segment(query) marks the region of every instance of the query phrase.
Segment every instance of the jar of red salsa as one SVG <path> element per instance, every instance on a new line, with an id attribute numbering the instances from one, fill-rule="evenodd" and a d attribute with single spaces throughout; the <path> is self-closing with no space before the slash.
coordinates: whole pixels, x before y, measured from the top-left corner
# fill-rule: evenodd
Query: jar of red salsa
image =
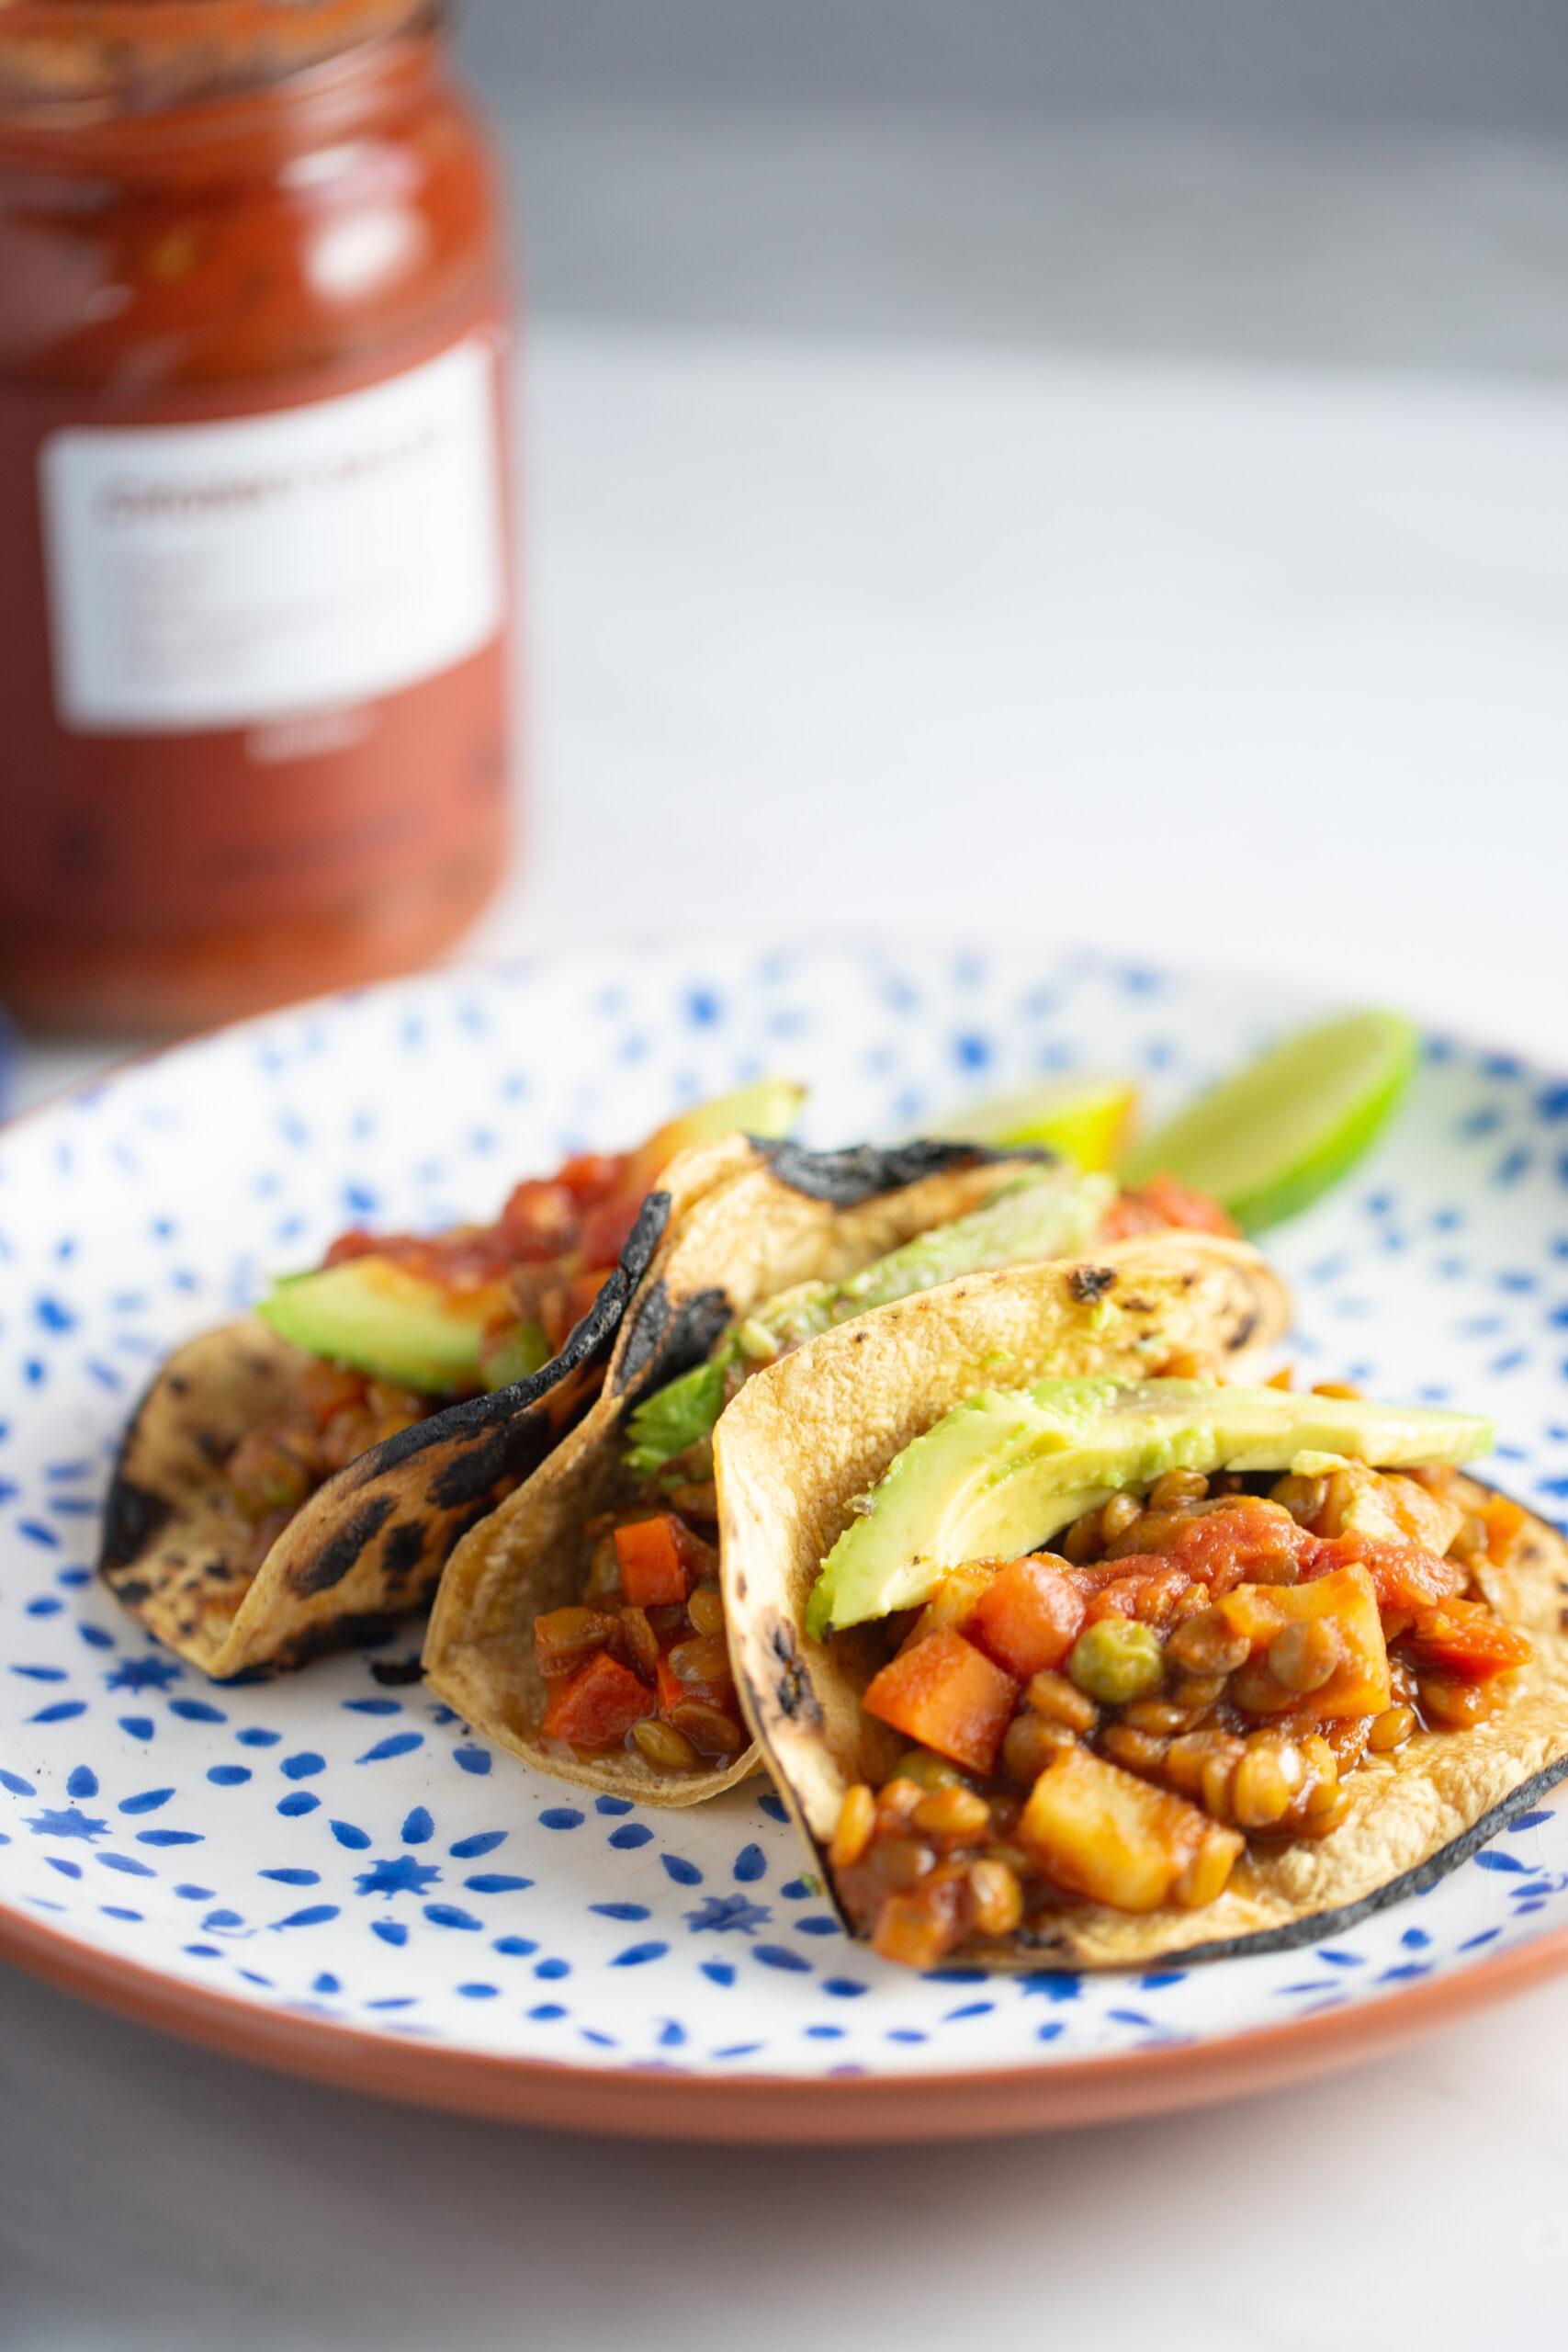
<path id="1" fill-rule="evenodd" d="M 418 965 L 455 938 L 491 892 L 504 851 L 507 760 L 506 278 L 496 164 L 479 117 L 446 74 L 440 0 L 14 0 L 0 14 L 0 996 L 34 1018 L 130 1030 L 187 1026 Z"/>

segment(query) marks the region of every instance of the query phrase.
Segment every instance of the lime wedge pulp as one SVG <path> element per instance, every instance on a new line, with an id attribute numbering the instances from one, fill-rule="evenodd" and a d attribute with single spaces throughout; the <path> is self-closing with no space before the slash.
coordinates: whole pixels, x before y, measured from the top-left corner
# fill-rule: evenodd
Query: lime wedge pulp
<path id="1" fill-rule="evenodd" d="M 1130 1186 L 1158 1170 L 1216 1198 L 1252 1233 L 1303 1209 L 1348 1170 L 1369 1148 L 1408 1083 L 1419 1054 L 1419 1035 L 1408 1021 L 1390 1012 L 1373 1011 L 1351 1014 L 1287 1037 L 1140 1142 L 1121 1173 Z"/>
<path id="2" fill-rule="evenodd" d="M 925 1131 L 935 1137 L 971 1141 L 1006 1148 L 1043 1146 L 1073 1159 L 1083 1173 L 1098 1172 L 1113 1165 L 1125 1142 L 1137 1101 L 1137 1088 L 1122 1078 L 1092 1075 L 1053 1078 L 1018 1091 L 967 1107 Z"/>

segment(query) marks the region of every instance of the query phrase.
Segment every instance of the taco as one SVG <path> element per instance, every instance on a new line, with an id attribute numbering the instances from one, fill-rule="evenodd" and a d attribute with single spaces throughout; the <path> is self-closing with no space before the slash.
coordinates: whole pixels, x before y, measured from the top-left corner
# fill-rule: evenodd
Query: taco
<path id="1" fill-rule="evenodd" d="M 919 1294 L 959 1270 L 1068 1255 L 1123 1209 L 1109 1179 L 1081 1176 L 1048 1160 L 994 1159 L 975 1148 L 926 1144 L 897 1152 L 804 1153 L 792 1145 L 759 1149 L 748 1173 L 706 1195 L 682 1223 L 626 1317 L 602 1396 L 571 1441 L 454 1552 L 433 1616 L 423 1658 L 433 1686 L 480 1732 L 538 1767 L 583 1784 L 663 1806 L 699 1803 L 758 1767 L 728 1668 L 720 1590 L 712 1430 L 722 1409 L 763 1362 L 778 1364 L 824 1329 L 853 1350 L 859 1317 L 886 1300 Z M 1279 1335 L 1287 1317 L 1283 1290 L 1255 1253 L 1228 1238 L 1197 1231 L 1124 1241 L 1105 1253 L 1140 1273 L 1145 1315 L 1109 1334 L 1096 1272 L 1075 1289 L 1064 1274 L 1054 1342 L 1061 1370 L 1203 1367 Z M 1188 1216 L 1219 1221 L 1213 1204 L 1186 1200 Z"/>
<path id="2" fill-rule="evenodd" d="M 1472 1415 L 1374 1405 L 1353 1396 L 1166 1379 L 1057 1377 L 1063 1270 L 1042 1266 L 957 1283 L 825 1337 L 748 1385 L 716 1433 L 723 1594 L 739 1697 L 771 1772 L 819 1860 L 847 1928 L 897 1962 L 1032 1971 L 1215 1958 L 1310 1942 L 1436 1881 L 1568 1770 L 1568 1548 L 1556 1532 L 1460 1468 L 1490 1448 L 1491 1425 Z M 1102 1296 L 1117 1319 L 1134 1319 L 1147 1272 L 1121 1265 Z"/>
<path id="3" fill-rule="evenodd" d="M 122 1441 L 107 1499 L 98 1568 L 118 1598 L 183 1657 L 214 1677 L 296 1667 L 321 1651 L 372 1637 L 425 1600 L 457 1537 L 536 1467 L 588 1408 L 602 1381 L 624 1309 L 671 1220 L 748 1161 L 741 1125 L 773 1131 L 794 1119 L 800 1090 L 770 1080 L 683 1114 L 631 1154 L 578 1156 L 549 1179 L 519 1183 L 494 1223 L 429 1237 L 348 1232 L 333 1244 L 317 1272 L 278 1282 L 251 1317 L 198 1336 L 175 1351 L 154 1377 Z"/>

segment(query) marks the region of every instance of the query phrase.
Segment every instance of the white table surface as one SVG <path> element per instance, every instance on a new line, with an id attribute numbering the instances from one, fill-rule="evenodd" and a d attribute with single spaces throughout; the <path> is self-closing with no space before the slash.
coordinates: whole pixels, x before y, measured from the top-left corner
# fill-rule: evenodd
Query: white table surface
<path id="1" fill-rule="evenodd" d="M 1021 352 L 553 329 L 529 353 L 530 784 L 523 859 L 474 951 L 684 923 L 898 925 L 1065 939 L 1402 1002 L 1440 1024 L 1568 1063 L 1563 878 L 1568 854 L 1568 391 L 1551 385 L 1051 360 Z M 1228 2110 L 988 2147 L 777 2156 L 592 2144 L 383 2109 L 185 2051 L 15 1976 L 0 1984 L 0 2346 L 595 2347 L 1054 2342 L 1358 2352 L 1408 2339 L 1440 2348 L 1551 2335 L 1568 2177 L 1568 1988 L 1546 1990 L 1384 2064 Z M 104 1057 L 96 1044 L 28 1054 L 21 1091 L 31 1098 Z"/>

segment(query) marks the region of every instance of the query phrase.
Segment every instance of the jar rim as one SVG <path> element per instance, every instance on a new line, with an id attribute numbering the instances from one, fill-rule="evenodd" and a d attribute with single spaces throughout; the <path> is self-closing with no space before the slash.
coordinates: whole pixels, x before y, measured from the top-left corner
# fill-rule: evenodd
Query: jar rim
<path id="1" fill-rule="evenodd" d="M 39 130 L 70 129 L 168 115 L 186 108 L 258 96 L 321 73 L 351 53 L 433 31 L 447 15 L 446 0 L 12 0 L 0 7 L 0 125 Z"/>

